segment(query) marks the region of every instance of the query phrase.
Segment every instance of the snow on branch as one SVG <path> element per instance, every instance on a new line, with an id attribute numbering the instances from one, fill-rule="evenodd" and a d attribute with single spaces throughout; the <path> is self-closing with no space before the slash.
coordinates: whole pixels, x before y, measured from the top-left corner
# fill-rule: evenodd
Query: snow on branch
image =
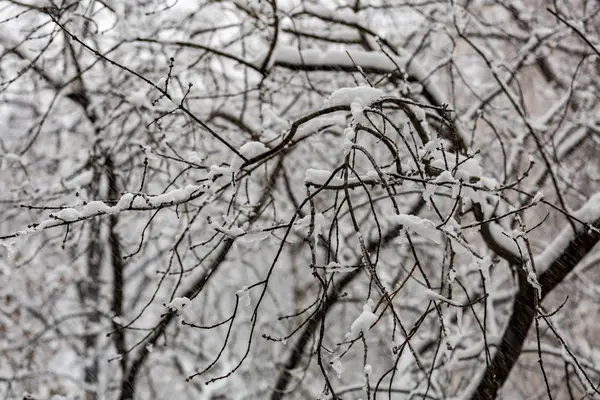
<path id="1" fill-rule="evenodd" d="M 586 230 L 593 230 L 600 231 L 597 227 L 576 223 L 577 232 L 573 232 L 572 226 L 569 224 L 560 232 L 552 242 L 548 244 L 545 250 L 534 258 L 535 263 L 538 273 L 542 273 L 546 271 L 553 262 L 564 252 L 575 237 L 576 233 L 580 233 Z M 600 191 L 589 198 L 587 202 L 578 210 L 570 214 L 576 219 L 584 223 L 591 224 L 600 219 Z"/>
<path id="2" fill-rule="evenodd" d="M 365 72 L 385 73 L 396 72 L 401 72 L 408 61 L 408 57 L 389 57 L 382 52 L 358 50 L 332 49 L 310 48 L 300 50 L 297 46 L 281 45 L 276 48 L 273 57 L 273 65 L 293 69 L 316 70 L 329 70 L 336 69 L 347 71 L 356 71 L 358 66 Z"/>
<path id="3" fill-rule="evenodd" d="M 82 207 L 78 209 L 74 208 L 65 208 L 55 213 L 51 213 L 48 218 L 39 223 L 30 225 L 27 229 L 19 231 L 13 234 L 0 237 L 0 239 L 6 239 L 24 235 L 50 228 L 64 225 L 85 220 L 99 216 L 115 214 L 124 211 L 140 211 L 153 210 L 185 203 L 204 196 L 204 201 L 208 200 L 211 193 L 208 186 L 204 185 L 189 185 L 184 188 L 175 189 L 163 194 L 152 196 L 141 193 L 124 193 L 113 207 L 101 201 L 93 201 L 86 204 Z"/>

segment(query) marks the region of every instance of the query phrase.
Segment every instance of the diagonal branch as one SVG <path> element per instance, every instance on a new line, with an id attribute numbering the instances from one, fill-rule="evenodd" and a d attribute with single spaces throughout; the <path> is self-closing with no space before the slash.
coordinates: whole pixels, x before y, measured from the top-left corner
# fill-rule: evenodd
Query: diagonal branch
<path id="1" fill-rule="evenodd" d="M 519 290 L 513 301 L 513 310 L 498 348 L 491 362 L 486 369 L 479 384 L 472 395 L 471 400 L 487 400 L 496 398 L 498 392 L 507 380 L 522 351 L 523 345 L 536 315 L 535 306 L 536 292 L 524 276 L 519 275 Z M 557 253 L 546 269 L 538 279 L 542 289 L 542 300 L 563 280 L 592 249 L 600 240 L 600 215 L 595 215 L 593 219 L 592 227 L 585 226 L 580 228 L 574 233 L 569 225 L 559 237 L 570 231 L 571 239 L 563 249 L 558 249 Z M 594 212 L 598 214 L 598 202 L 600 195 L 595 195 L 582 210 L 596 208 Z M 494 249 L 493 245 L 487 243 Z"/>

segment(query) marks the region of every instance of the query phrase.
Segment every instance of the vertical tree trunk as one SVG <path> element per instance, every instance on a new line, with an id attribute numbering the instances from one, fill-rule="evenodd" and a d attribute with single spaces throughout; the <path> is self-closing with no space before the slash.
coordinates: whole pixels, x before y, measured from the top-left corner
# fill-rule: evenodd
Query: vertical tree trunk
<path id="1" fill-rule="evenodd" d="M 84 351 L 85 357 L 84 380 L 86 388 L 85 391 L 85 400 L 98 400 L 97 388 L 99 368 L 99 363 L 97 351 L 97 336 L 96 329 L 100 319 L 100 315 L 98 311 L 100 290 L 99 281 L 101 273 L 101 268 L 103 260 L 103 246 L 101 240 L 101 223 L 99 219 L 90 221 L 89 233 L 89 240 L 87 252 L 87 269 L 85 279 L 80 285 L 80 298 L 84 309 L 92 309 L 89 317 L 84 329 L 91 332 L 87 333 L 84 338 Z"/>

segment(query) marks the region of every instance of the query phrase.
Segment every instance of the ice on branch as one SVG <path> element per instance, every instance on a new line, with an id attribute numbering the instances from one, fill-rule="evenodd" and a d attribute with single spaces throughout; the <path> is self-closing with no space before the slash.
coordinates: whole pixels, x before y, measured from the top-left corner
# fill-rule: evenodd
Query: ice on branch
<path id="1" fill-rule="evenodd" d="M 345 337 L 347 341 L 355 340 L 355 339 L 359 338 L 361 334 L 366 336 L 366 334 L 370 328 L 378 319 L 377 315 L 373 313 L 374 304 L 373 300 L 369 299 L 365 305 L 363 306 L 363 310 L 356 320 L 352 323 L 350 331 Z"/>

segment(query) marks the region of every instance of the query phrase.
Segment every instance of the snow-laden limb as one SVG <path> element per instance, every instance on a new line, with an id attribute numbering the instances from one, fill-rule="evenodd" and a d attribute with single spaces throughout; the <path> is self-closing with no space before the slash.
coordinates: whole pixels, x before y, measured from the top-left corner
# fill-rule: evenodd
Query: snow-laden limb
<path id="1" fill-rule="evenodd" d="M 551 243 L 547 245 L 544 251 L 534 257 L 535 266 L 538 274 L 545 272 L 554 261 L 563 253 L 575 236 L 571 225 L 567 224 L 565 228 L 559 233 Z M 571 213 L 573 217 L 585 223 L 591 224 L 600 219 L 600 191 L 594 195 L 590 197 L 588 201 L 578 210 Z M 598 229 L 576 222 L 577 234 L 588 229 Z"/>
<path id="2" fill-rule="evenodd" d="M 600 240 L 600 192 L 591 197 L 585 205 L 571 215 L 580 220 L 575 222 L 577 233 L 570 226 L 566 227 L 549 246 L 547 250 L 534 258 L 539 275 L 537 281 L 541 287 L 541 301 L 552 292 L 554 288 L 564 280 Z M 471 398 L 495 398 L 498 392 L 505 382 L 518 359 L 529 330 L 535 319 L 537 311 L 530 305 L 535 304 L 537 291 L 532 289 L 531 283 L 519 280 L 519 291 L 514 299 L 511 317 L 508 322 L 500 344 L 491 362 L 482 372 L 481 377 L 476 384 L 470 386 L 473 394 Z"/>
<path id="3" fill-rule="evenodd" d="M 361 67 L 364 72 L 373 72 L 386 73 L 397 71 L 399 67 L 403 67 L 408 61 L 408 57 L 392 57 L 391 59 L 382 52 L 368 51 L 361 50 L 331 49 L 324 50 L 320 48 L 310 48 L 299 50 L 297 46 L 281 45 L 276 48 L 273 57 L 273 64 L 277 66 L 300 69 L 323 70 L 338 68 L 355 71 L 357 67 Z"/>
<path id="4" fill-rule="evenodd" d="M 492 239 L 506 251 L 510 253 L 515 259 L 528 259 L 528 254 L 526 246 L 521 237 L 513 237 L 512 233 L 504 231 L 498 223 L 492 222 L 487 225 L 489 233 Z"/>
<path id="5" fill-rule="evenodd" d="M 204 185 L 188 185 L 183 188 L 174 189 L 170 191 L 159 195 L 151 196 L 146 194 L 134 193 L 124 193 L 113 207 L 101 201 L 93 201 L 84 205 L 80 209 L 70 208 L 66 208 L 54 213 L 50 214 L 48 218 L 23 230 L 18 231 L 11 235 L 2 236 L 3 239 L 20 236 L 50 228 L 80 221 L 103 215 L 110 215 L 125 211 L 137 211 L 154 210 L 162 208 L 182 204 L 200 198 L 206 201 L 211 197 L 210 186 Z"/>

